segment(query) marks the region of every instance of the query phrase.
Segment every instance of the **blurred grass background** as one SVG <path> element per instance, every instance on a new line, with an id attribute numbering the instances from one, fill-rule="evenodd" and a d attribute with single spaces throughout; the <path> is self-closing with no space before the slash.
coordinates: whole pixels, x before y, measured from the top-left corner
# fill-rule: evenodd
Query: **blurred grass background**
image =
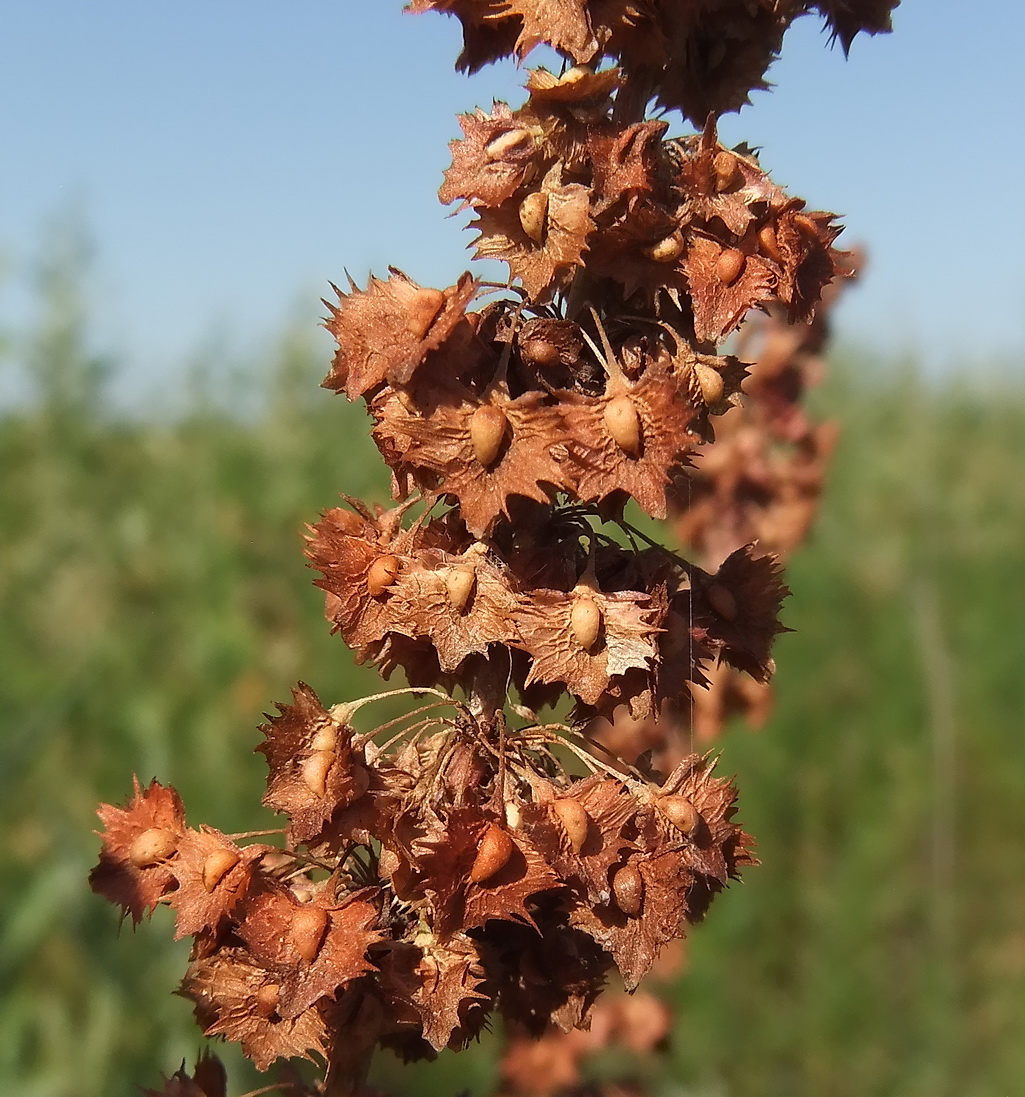
<path id="1" fill-rule="evenodd" d="M 733 727 L 721 741 L 724 771 L 738 773 L 743 820 L 757 837 L 763 865 L 723 896 L 691 941 L 668 1077 L 652 1079 L 655 1091 L 699 1097 L 1009 1097 L 1025 1079 L 1025 629 L 1025 371 L 926 378 L 915 363 L 839 354 L 817 403 L 844 428 L 815 540 L 793 562 L 785 621 L 797 631 L 778 642 L 778 709 L 761 733 Z M 327 364 L 306 323 L 230 376 L 195 363 L 163 381 L 160 412 L 126 417 L 109 411 L 118 370 L 91 353 L 80 250 L 58 241 L 40 272 L 37 329 L 7 343 L 8 361 L 28 369 L 32 393 L 0 413 L 0 903 L 0 1093 L 29 1097 L 127 1097 L 194 1056 L 200 1043 L 187 1002 L 171 995 L 184 968 L 188 943 L 173 944 L 165 910 L 133 934 L 85 882 L 97 852 L 95 803 L 124 802 L 133 772 L 177 785 L 191 817 L 230 831 L 269 825 L 258 804 L 266 768 L 253 751 L 261 715 L 303 678 L 330 703 L 373 690 L 377 677 L 357 669 L 323 622 L 321 599 L 301 558 L 300 530 L 343 491 L 384 500 L 387 483 L 361 411 L 318 389 Z M 405 1076 L 383 1062 L 381 1076 L 407 1091 L 485 1093 L 494 1073 L 485 1049 Z M 235 1094 L 257 1083 L 229 1052 Z"/>

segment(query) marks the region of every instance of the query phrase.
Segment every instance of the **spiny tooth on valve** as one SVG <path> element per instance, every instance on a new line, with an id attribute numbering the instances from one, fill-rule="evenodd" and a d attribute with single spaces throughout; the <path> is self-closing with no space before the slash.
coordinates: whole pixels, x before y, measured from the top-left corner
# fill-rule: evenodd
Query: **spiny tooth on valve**
<path id="1" fill-rule="evenodd" d="M 570 797 L 566 797 L 555 800 L 553 807 L 575 853 L 579 854 L 587 838 L 590 822 L 590 818 L 586 810 L 579 800 Z"/>
<path id="2" fill-rule="evenodd" d="M 574 637 L 584 650 L 590 652 L 596 644 L 601 630 L 602 620 L 602 614 L 599 606 L 593 598 L 586 594 L 576 596 L 570 611 L 570 628 Z"/>
<path id="3" fill-rule="evenodd" d="M 303 782 L 310 791 L 319 798 L 324 799 L 327 794 L 327 786 L 328 774 L 335 760 L 335 752 L 322 750 L 313 753 L 303 760 L 300 767 Z"/>
<path id="4" fill-rule="evenodd" d="M 476 409 L 471 417 L 469 427 L 470 438 L 476 459 L 482 466 L 489 467 L 495 463 L 502 446 L 508 425 L 508 420 L 504 412 L 494 404 L 484 404 Z"/>
<path id="5" fill-rule="evenodd" d="M 298 908 L 293 915 L 289 930 L 293 942 L 300 955 L 309 964 L 316 958 L 328 929 L 329 919 L 327 911 L 320 907 L 307 906 Z"/>
<path id="6" fill-rule="evenodd" d="M 536 191 L 527 195 L 519 205 L 519 218 L 521 226 L 528 237 L 539 245 L 543 244 L 546 232 L 549 197 L 545 191 Z"/>
<path id="7" fill-rule="evenodd" d="M 477 581 L 476 571 L 472 565 L 460 565 L 448 569 L 445 578 L 445 583 L 449 601 L 452 606 L 458 613 L 462 613 L 467 607 L 475 592 Z"/>
<path id="8" fill-rule="evenodd" d="M 641 453 L 642 439 L 642 427 L 636 407 L 628 395 L 624 394 L 613 398 L 606 405 L 603 413 L 605 423 L 610 435 L 621 449 L 630 456 L 637 456 Z"/>
<path id="9" fill-rule="evenodd" d="M 720 372 L 702 362 L 694 362 L 693 369 L 704 403 L 709 406 L 713 406 L 721 400 L 724 392 L 724 380 Z"/>
<path id="10" fill-rule="evenodd" d="M 214 850 L 205 858 L 202 871 L 202 881 L 207 892 L 212 893 L 221 880 L 238 864 L 241 859 L 240 855 L 234 850 L 223 847 Z"/>
<path id="11" fill-rule="evenodd" d="M 395 555 L 384 555 L 376 559 L 368 569 L 366 581 L 368 591 L 374 599 L 381 597 L 397 578 L 400 570 L 400 561 Z"/>
<path id="12" fill-rule="evenodd" d="M 416 291 L 409 304 L 406 326 L 408 331 L 417 339 L 423 339 L 445 304 L 445 296 L 443 292 L 434 288 L 422 287 Z"/>
<path id="13" fill-rule="evenodd" d="M 495 876 L 509 862 L 515 847 L 509 835 L 498 824 L 490 823 L 483 836 L 469 874 L 469 881 L 480 884 Z"/>

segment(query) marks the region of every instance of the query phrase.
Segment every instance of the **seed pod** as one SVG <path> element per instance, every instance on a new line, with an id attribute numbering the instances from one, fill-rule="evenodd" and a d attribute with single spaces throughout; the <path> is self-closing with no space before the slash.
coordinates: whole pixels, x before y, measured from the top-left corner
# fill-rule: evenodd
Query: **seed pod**
<path id="1" fill-rule="evenodd" d="M 554 803 L 554 809 L 575 853 L 579 854 L 587 838 L 590 822 L 590 818 L 586 810 L 579 800 L 569 797 L 557 799 Z"/>
<path id="2" fill-rule="evenodd" d="M 519 207 L 519 218 L 521 226 L 528 237 L 539 245 L 543 244 L 546 232 L 549 197 L 545 191 L 536 191 L 530 193 L 524 198 Z"/>
<path id="3" fill-rule="evenodd" d="M 705 591 L 707 600 L 715 612 L 721 617 L 729 621 L 735 620 L 738 614 L 738 608 L 735 597 L 729 589 L 718 583 L 712 582 Z"/>
<path id="4" fill-rule="evenodd" d="M 484 150 L 485 160 L 494 162 L 503 159 L 513 150 L 520 149 L 531 140 L 531 135 L 526 129 L 516 128 L 501 133 L 488 142 Z"/>
<path id="5" fill-rule="evenodd" d="M 326 798 L 328 774 L 336 758 L 334 751 L 319 750 L 311 754 L 301 763 L 300 770 L 303 782 L 310 791 L 319 798 Z"/>
<path id="6" fill-rule="evenodd" d="M 701 362 L 694 362 L 693 369 L 704 403 L 709 406 L 713 406 L 721 400 L 724 392 L 724 380 L 719 371 Z"/>
<path id="7" fill-rule="evenodd" d="M 609 433 L 620 448 L 629 455 L 635 457 L 640 454 L 642 441 L 642 427 L 636 407 L 628 395 L 620 395 L 609 401 L 604 408 L 604 420 Z"/>
<path id="8" fill-rule="evenodd" d="M 128 851 L 128 859 L 137 869 L 153 865 L 170 857 L 177 850 L 177 836 L 170 829 L 155 827 L 143 831 L 132 841 Z"/>
<path id="9" fill-rule="evenodd" d="M 726 191 L 737 181 L 739 174 L 739 167 L 736 157 L 728 151 L 722 150 L 716 154 L 713 160 L 713 169 L 717 191 Z"/>
<path id="10" fill-rule="evenodd" d="M 319 951 L 329 926 L 329 917 L 327 911 L 320 907 L 306 906 L 298 909 L 293 915 L 289 929 L 290 936 L 301 957 L 308 963 L 312 963 Z"/>
<path id="11" fill-rule="evenodd" d="M 661 263 L 670 263 L 675 262 L 683 252 L 685 247 L 683 237 L 679 232 L 675 232 L 644 249 L 644 254 L 653 261 Z"/>
<path id="12" fill-rule="evenodd" d="M 601 630 L 602 620 L 601 610 L 595 600 L 588 595 L 584 594 L 578 596 L 573 603 L 570 613 L 570 627 L 574 637 L 583 649 L 589 652 L 595 647 Z"/>
<path id="13" fill-rule="evenodd" d="M 319 727 L 310 742 L 310 748 L 315 751 L 329 751 L 334 752 L 337 746 L 337 725 L 332 721 L 327 721 Z"/>
<path id="14" fill-rule="evenodd" d="M 238 864 L 241 859 L 240 855 L 234 850 L 222 846 L 208 854 L 204 862 L 202 872 L 202 881 L 207 892 L 212 893 L 220 881 Z"/>
<path id="15" fill-rule="evenodd" d="M 768 222 L 758 230 L 758 237 L 760 248 L 764 254 L 779 264 L 783 264 L 783 257 L 779 247 L 776 231 L 772 223 Z"/>
<path id="16" fill-rule="evenodd" d="M 366 581 L 368 592 L 375 598 L 380 598 L 395 581 L 400 571 L 400 561 L 395 555 L 386 555 L 377 558 L 368 569 Z"/>
<path id="17" fill-rule="evenodd" d="M 637 868 L 629 863 L 616 870 L 612 883 L 613 895 L 618 906 L 626 915 L 635 916 L 640 912 L 643 898 L 643 880 Z"/>
<path id="18" fill-rule="evenodd" d="M 469 874 L 469 881 L 480 884 L 496 875 L 510 861 L 514 848 L 514 843 L 507 833 L 496 824 L 491 823 L 485 831 Z"/>
<path id="19" fill-rule="evenodd" d="M 689 799 L 678 795 L 669 795 L 657 798 L 654 803 L 658 809 L 678 830 L 687 835 L 692 834 L 697 827 L 700 820 L 699 814 Z"/>
<path id="20" fill-rule="evenodd" d="M 406 325 L 409 332 L 417 339 L 423 339 L 445 304 L 445 296 L 443 292 L 437 289 L 424 287 L 417 290 L 410 302 Z"/>
<path id="21" fill-rule="evenodd" d="M 469 427 L 470 438 L 476 459 L 482 466 L 489 467 L 495 463 L 501 449 L 508 425 L 508 420 L 504 412 L 498 407 L 492 404 L 485 404 L 476 409 L 471 417 Z"/>
<path id="22" fill-rule="evenodd" d="M 466 609 L 476 590 L 477 580 L 476 570 L 470 565 L 461 565 L 448 569 L 445 578 L 445 583 L 449 601 L 453 608 L 460 614 Z"/>
<path id="23" fill-rule="evenodd" d="M 715 273 L 719 280 L 728 286 L 737 281 L 743 271 L 746 261 L 744 253 L 735 248 L 724 249 L 716 262 Z"/>
<path id="24" fill-rule="evenodd" d="M 270 1018 L 276 1011 L 280 1002 L 280 985 L 275 983 L 266 983 L 259 988 L 254 996 L 252 1012 L 265 1020 Z"/>

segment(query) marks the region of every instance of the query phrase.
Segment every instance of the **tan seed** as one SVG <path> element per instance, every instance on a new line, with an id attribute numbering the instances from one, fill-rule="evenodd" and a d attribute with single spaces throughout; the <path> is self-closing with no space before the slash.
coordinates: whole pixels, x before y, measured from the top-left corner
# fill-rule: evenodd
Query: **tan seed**
<path id="1" fill-rule="evenodd" d="M 728 286 L 737 281 L 743 271 L 746 261 L 744 253 L 735 248 L 724 249 L 716 262 L 715 273 L 719 280 Z"/>
<path id="2" fill-rule="evenodd" d="M 241 860 L 240 855 L 234 850 L 225 847 L 221 847 L 209 853 L 204 861 L 202 872 L 202 881 L 207 892 L 211 894 L 221 881 Z"/>
<path id="3" fill-rule="evenodd" d="M 488 880 L 497 874 L 509 862 L 514 850 L 514 843 L 507 833 L 496 824 L 491 823 L 485 831 L 469 874 L 470 881 L 479 884 Z"/>
<path id="4" fill-rule="evenodd" d="M 706 597 L 709 603 L 717 614 L 728 621 L 734 621 L 738 614 L 738 608 L 736 600 L 731 591 L 721 584 L 713 582 L 708 587 L 706 591 Z"/>
<path id="5" fill-rule="evenodd" d="M 661 263 L 671 263 L 676 261 L 684 251 L 684 241 L 682 236 L 679 232 L 675 232 L 644 249 L 644 254 L 653 261 Z"/>
<path id="6" fill-rule="evenodd" d="M 293 915 L 289 930 L 293 942 L 301 957 L 308 963 L 312 963 L 321 947 L 329 925 L 329 917 L 327 911 L 320 907 L 306 906 L 298 909 Z"/>
<path id="7" fill-rule="evenodd" d="M 334 722 L 329 721 L 322 724 L 311 739 L 310 748 L 315 751 L 335 751 L 337 744 L 337 727 Z"/>
<path id="8" fill-rule="evenodd" d="M 523 150 L 531 138 L 527 130 L 517 128 L 502 132 L 486 144 L 484 152 L 485 159 L 492 162 L 504 159 L 507 155 L 515 150 Z"/>
<path id="9" fill-rule="evenodd" d="M 641 910 L 643 895 L 643 880 L 638 870 L 635 866 L 628 864 L 618 869 L 613 878 L 612 885 L 613 893 L 616 903 L 623 912 L 631 917 L 637 915 Z"/>
<path id="10" fill-rule="evenodd" d="M 574 66 L 568 70 L 560 77 L 559 82 L 562 85 L 571 85 L 593 75 L 593 70 L 584 66 Z"/>
<path id="11" fill-rule="evenodd" d="M 386 555 L 377 558 L 368 569 L 366 581 L 368 592 L 375 598 L 380 598 L 397 579 L 400 569 L 400 561 L 395 555 Z"/>
<path id="12" fill-rule="evenodd" d="M 704 403 L 709 406 L 713 406 L 721 400 L 724 392 L 724 380 L 721 374 L 715 369 L 703 363 L 697 362 L 692 365 Z"/>
<path id="13" fill-rule="evenodd" d="M 461 565 L 448 569 L 445 578 L 445 583 L 448 596 L 451 605 L 459 613 L 463 613 L 469 604 L 476 590 L 477 578 L 475 569 L 470 565 Z"/>
<path id="14" fill-rule="evenodd" d="M 177 836 L 170 829 L 155 827 L 141 832 L 132 842 L 128 851 L 128 859 L 134 866 L 141 868 L 153 865 L 170 857 L 177 850 Z"/>
<path id="15" fill-rule="evenodd" d="M 819 242 L 819 229 L 815 221 L 810 217 L 802 213 L 798 213 L 793 216 L 793 223 L 797 230 L 811 242 Z"/>
<path id="16" fill-rule="evenodd" d="M 590 822 L 590 818 L 584 806 L 576 799 L 569 797 L 557 799 L 554 804 L 554 810 L 562 826 L 566 833 L 574 852 L 579 854 L 587 838 Z"/>
<path id="17" fill-rule="evenodd" d="M 326 798 L 328 775 L 336 757 L 333 751 L 320 750 L 313 753 L 303 760 L 300 768 L 303 782 L 313 794 L 322 799 Z"/>
<path id="18" fill-rule="evenodd" d="M 700 816 L 691 801 L 685 797 L 677 795 L 660 796 L 655 802 L 656 806 L 663 815 L 679 830 L 685 834 L 692 834 L 697 827 L 700 820 Z"/>
<path id="19" fill-rule="evenodd" d="M 640 455 L 642 442 L 642 430 L 640 418 L 635 405 L 628 395 L 620 395 L 609 401 L 604 408 L 604 420 L 609 433 L 621 450 L 633 457 Z"/>
<path id="20" fill-rule="evenodd" d="M 783 264 L 783 257 L 779 247 L 775 226 L 770 222 L 762 226 L 758 232 L 759 245 L 763 253 L 778 264 Z"/>
<path id="21" fill-rule="evenodd" d="M 544 339 L 536 338 L 527 340 L 519 345 L 519 349 L 522 358 L 537 366 L 553 366 L 561 361 L 561 355 L 558 347 L 553 343 Z"/>
<path id="22" fill-rule="evenodd" d="M 728 151 L 722 150 L 716 154 L 713 160 L 713 169 L 717 191 L 725 191 L 731 188 L 738 180 L 740 172 L 736 157 Z"/>
<path id="23" fill-rule="evenodd" d="M 406 326 L 408 331 L 417 339 L 422 340 L 445 305 L 445 296 L 442 291 L 431 288 L 419 288 L 409 303 Z"/>
<path id="24" fill-rule="evenodd" d="M 589 652 L 594 648 L 598 640 L 602 623 L 602 614 L 600 608 L 593 598 L 585 594 L 577 597 L 574 602 L 570 614 L 570 627 L 574 637 L 583 649 Z"/>
<path id="25" fill-rule="evenodd" d="M 494 464 L 500 453 L 508 425 L 508 419 L 501 409 L 491 404 L 485 404 L 476 409 L 470 419 L 469 428 L 470 439 L 476 458 L 481 465 L 488 467 Z"/>
<path id="26" fill-rule="evenodd" d="M 524 198 L 519 207 L 519 218 L 521 226 L 528 237 L 539 245 L 543 244 L 546 232 L 549 200 L 548 194 L 543 191 L 537 191 L 529 194 Z"/>
<path id="27" fill-rule="evenodd" d="M 266 1020 L 272 1016 L 276 1011 L 280 1002 L 280 985 L 275 983 L 268 983 L 261 986 L 254 996 L 253 1013 Z"/>

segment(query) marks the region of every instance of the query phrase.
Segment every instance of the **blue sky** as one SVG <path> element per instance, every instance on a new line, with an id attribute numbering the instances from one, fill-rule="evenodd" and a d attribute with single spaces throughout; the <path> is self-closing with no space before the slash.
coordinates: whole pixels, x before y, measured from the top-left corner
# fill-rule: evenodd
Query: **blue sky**
<path id="1" fill-rule="evenodd" d="M 234 348 L 259 349 L 297 315 L 316 320 L 318 296 L 347 269 L 359 280 L 393 263 L 423 282 L 445 286 L 466 267 L 468 235 L 435 199 L 459 112 L 503 97 L 518 105 L 523 75 L 509 62 L 468 79 L 451 69 L 460 42 L 457 22 L 437 15 L 403 16 L 401 0 L 25 0 L 0 7 L 0 317 L 9 329 L 29 323 L 32 296 L 25 289 L 48 222 L 69 209 L 82 211 L 97 249 L 90 294 L 98 342 L 128 361 L 127 390 L 173 385 L 169 372 L 218 333 Z M 724 140 L 761 146 L 763 164 L 790 190 L 845 216 L 845 241 L 867 245 L 871 263 L 863 283 L 849 295 L 839 324 L 843 335 L 882 352 L 915 350 L 931 369 L 952 369 L 963 360 L 1025 361 L 1025 207 L 1014 182 L 1023 174 L 1021 44 L 1025 36 L 1025 7 L 1008 0 L 971 5 L 951 0 L 906 0 L 896 13 L 894 35 L 857 39 L 847 62 L 810 17 L 797 23 L 771 76 L 778 88 L 720 126 Z"/>

